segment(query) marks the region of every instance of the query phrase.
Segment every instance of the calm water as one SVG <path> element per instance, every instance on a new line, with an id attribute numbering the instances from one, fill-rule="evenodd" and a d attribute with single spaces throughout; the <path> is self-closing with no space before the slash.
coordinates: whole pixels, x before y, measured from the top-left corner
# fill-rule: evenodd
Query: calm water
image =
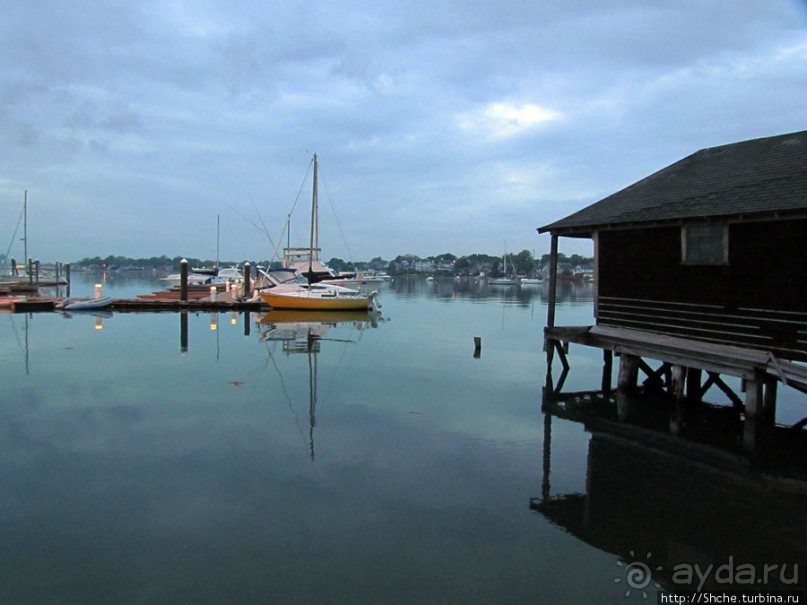
<path id="1" fill-rule="evenodd" d="M 805 511 L 807 483 L 792 474 L 783 480 L 735 448 L 715 455 L 709 448 L 614 422 L 609 411 L 565 407 L 548 416 L 541 411 L 546 370 L 541 338 L 546 312 L 544 289 L 489 289 L 481 285 L 405 280 L 382 286 L 383 318 L 301 322 L 280 314 L 189 314 L 185 344 L 181 314 L 0 315 L 0 603 L 616 603 L 654 601 L 657 588 L 676 587 L 687 564 L 788 564 L 781 579 L 790 588 L 795 565 L 807 577 Z M 149 277 L 74 275 L 73 295 L 88 295 L 99 281 L 107 294 L 123 298 L 160 289 Z M 573 347 L 566 391 L 598 389 L 602 362 L 599 351 Z M 591 324 L 591 289 L 583 285 L 563 289 L 557 324 Z M 783 390 L 779 414 L 794 421 L 806 415 L 803 397 Z M 642 563 L 652 572 L 645 582 L 629 574 Z M 473 337 L 482 337 L 482 355 L 474 357 Z M 807 466 L 795 453 L 796 471 Z"/>

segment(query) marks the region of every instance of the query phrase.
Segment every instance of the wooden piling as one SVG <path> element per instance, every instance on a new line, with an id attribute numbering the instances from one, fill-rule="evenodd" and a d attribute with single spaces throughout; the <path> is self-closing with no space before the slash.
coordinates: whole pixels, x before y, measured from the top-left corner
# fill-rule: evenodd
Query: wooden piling
<path id="1" fill-rule="evenodd" d="M 245 262 L 243 266 L 244 284 L 244 297 L 249 298 L 251 294 L 251 267 L 249 262 Z"/>
<path id="2" fill-rule="evenodd" d="M 608 392 L 612 390 L 612 385 L 613 351 L 604 348 L 603 353 L 603 370 L 601 386 L 603 392 Z"/>
<path id="3" fill-rule="evenodd" d="M 638 371 L 641 359 L 637 356 L 626 354 L 620 355 L 620 362 L 617 386 L 618 391 L 627 392 L 634 390 L 637 385 L 638 375 Z"/>
<path id="4" fill-rule="evenodd" d="M 188 297 L 188 261 L 183 258 L 180 262 L 180 300 L 187 303 Z"/>
<path id="5" fill-rule="evenodd" d="M 764 383 L 764 377 L 761 371 L 756 369 L 754 378 L 746 381 L 745 413 L 746 421 L 750 420 L 755 421 L 759 419 L 762 415 L 763 387 Z"/>
<path id="6" fill-rule="evenodd" d="M 686 397 L 689 402 L 694 403 L 700 402 L 702 398 L 701 384 L 703 371 L 697 368 L 688 368 L 686 379 Z"/>
<path id="7" fill-rule="evenodd" d="M 680 365 L 672 365 L 672 380 L 670 388 L 672 394 L 676 402 L 678 403 L 682 402 L 684 398 L 687 372 L 687 368 Z"/>
<path id="8" fill-rule="evenodd" d="M 763 417 L 766 422 L 772 425 L 775 424 L 776 410 L 777 389 L 778 381 L 775 379 L 767 378 L 764 384 L 763 407 Z"/>
<path id="9" fill-rule="evenodd" d="M 478 359 L 481 355 L 481 337 L 476 336 L 478 337 L 474 337 L 474 357 Z"/>

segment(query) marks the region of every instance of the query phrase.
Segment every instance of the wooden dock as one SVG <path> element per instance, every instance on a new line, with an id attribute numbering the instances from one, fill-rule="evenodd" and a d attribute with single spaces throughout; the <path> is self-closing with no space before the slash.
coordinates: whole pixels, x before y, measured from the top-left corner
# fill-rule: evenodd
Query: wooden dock
<path id="1" fill-rule="evenodd" d="M 807 367 L 793 362 L 778 359 L 769 351 L 708 342 L 647 331 L 607 326 L 584 326 L 564 327 L 545 327 L 545 333 L 549 373 L 554 353 L 558 354 L 566 374 L 569 366 L 566 356 L 569 342 L 599 348 L 604 351 L 603 390 L 610 390 L 611 363 L 614 353 L 620 357 L 617 391 L 628 392 L 637 388 L 638 374 L 640 370 L 648 377 L 644 384 L 653 383 L 666 388 L 677 401 L 700 401 L 709 388 L 715 385 L 727 394 L 736 407 L 743 407 L 746 418 L 774 421 L 777 384 L 782 383 L 807 394 Z M 722 374 L 741 378 L 745 388 L 745 401 L 741 400 L 721 379 Z M 644 359 L 661 361 L 659 369 L 653 369 Z"/>
<path id="2" fill-rule="evenodd" d="M 260 300 L 240 300 L 222 295 L 213 300 L 208 297 L 191 299 L 183 301 L 176 297 L 162 298 L 158 296 L 130 299 L 114 299 L 109 306 L 104 307 L 103 311 L 126 312 L 199 311 L 221 312 L 232 311 L 255 311 L 266 310 L 267 306 Z M 65 299 L 52 297 L 2 297 L 0 301 L 0 309 L 13 313 L 50 312 L 56 311 L 56 305 Z"/>

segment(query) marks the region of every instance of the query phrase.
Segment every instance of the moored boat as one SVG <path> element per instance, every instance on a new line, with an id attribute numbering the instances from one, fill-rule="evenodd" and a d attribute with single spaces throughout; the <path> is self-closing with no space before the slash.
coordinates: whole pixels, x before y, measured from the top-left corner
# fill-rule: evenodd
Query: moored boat
<path id="1" fill-rule="evenodd" d="M 54 306 L 55 308 L 67 311 L 72 311 L 91 310 L 102 309 L 110 306 L 113 301 L 112 297 L 104 296 L 103 297 L 82 299 L 80 298 L 68 298 Z"/>
<path id="2" fill-rule="evenodd" d="M 367 294 L 349 288 L 341 287 L 338 283 L 324 284 L 314 278 L 319 252 L 317 245 L 318 235 L 318 168 L 317 155 L 313 154 L 313 184 L 310 241 L 307 258 L 307 271 L 301 271 L 302 267 L 294 268 L 307 276 L 307 284 L 301 284 L 293 278 L 288 278 L 280 283 L 270 283 L 269 287 L 259 292 L 263 301 L 271 307 L 277 309 L 318 310 L 337 311 L 371 309 L 376 306 L 377 291 Z M 268 272 L 265 276 L 271 276 L 274 272 Z"/>

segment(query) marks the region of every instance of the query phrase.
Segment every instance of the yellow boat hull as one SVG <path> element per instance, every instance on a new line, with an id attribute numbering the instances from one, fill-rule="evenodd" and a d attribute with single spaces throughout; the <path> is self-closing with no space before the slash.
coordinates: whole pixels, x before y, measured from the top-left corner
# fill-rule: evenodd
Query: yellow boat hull
<path id="1" fill-rule="evenodd" d="M 275 294 L 269 292 L 260 294 L 265 303 L 274 309 L 295 310 L 347 311 L 367 310 L 373 306 L 369 297 L 362 297 L 312 296 Z"/>

